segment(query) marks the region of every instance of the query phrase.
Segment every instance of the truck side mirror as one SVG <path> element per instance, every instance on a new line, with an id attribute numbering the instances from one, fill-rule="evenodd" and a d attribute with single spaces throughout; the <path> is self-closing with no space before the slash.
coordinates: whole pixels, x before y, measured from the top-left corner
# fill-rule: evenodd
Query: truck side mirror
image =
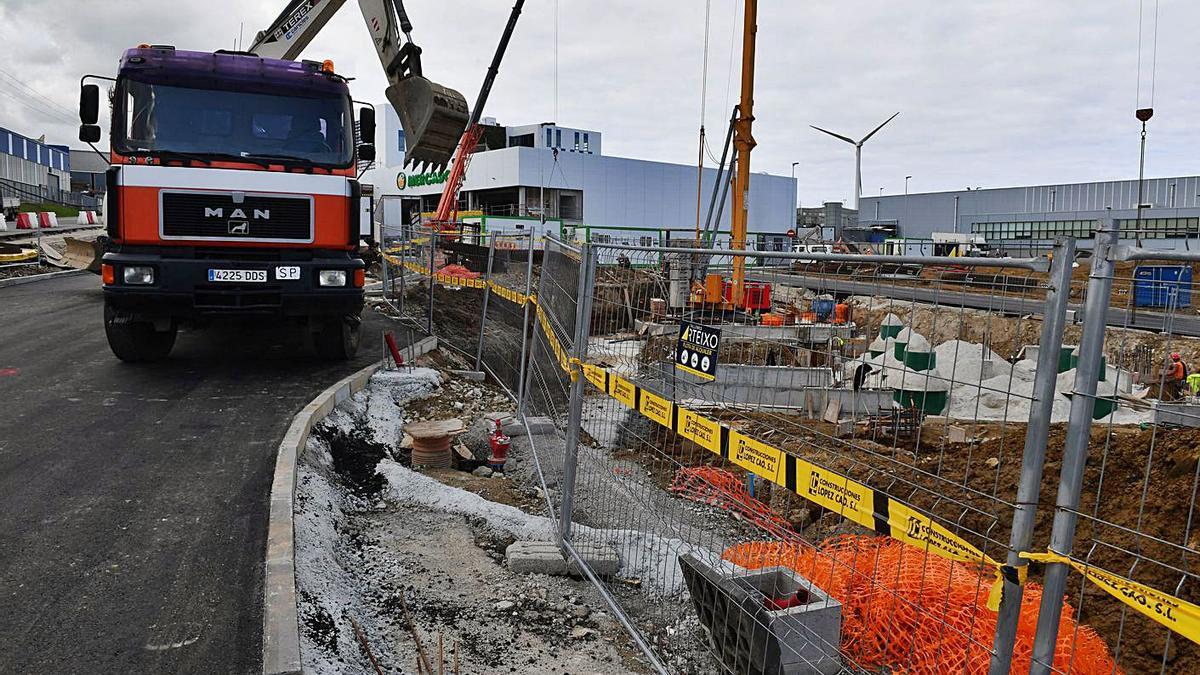
<path id="1" fill-rule="evenodd" d="M 85 84 L 81 86 L 79 109 L 80 120 L 83 125 L 96 125 L 98 120 L 100 95 L 99 90 L 99 86 L 95 84 Z"/>
<path id="2" fill-rule="evenodd" d="M 362 161 L 373 161 L 376 156 L 375 147 L 370 144 L 362 144 L 357 148 L 358 159 Z"/>
<path id="3" fill-rule="evenodd" d="M 99 141 L 101 137 L 101 130 L 100 126 L 93 124 L 82 124 L 79 129 L 79 141 L 87 143 L 95 143 Z"/>
<path id="4" fill-rule="evenodd" d="M 359 133 L 361 143 L 365 145 L 373 145 L 376 133 L 375 116 L 375 111 L 371 108 L 363 107 L 359 113 Z"/>

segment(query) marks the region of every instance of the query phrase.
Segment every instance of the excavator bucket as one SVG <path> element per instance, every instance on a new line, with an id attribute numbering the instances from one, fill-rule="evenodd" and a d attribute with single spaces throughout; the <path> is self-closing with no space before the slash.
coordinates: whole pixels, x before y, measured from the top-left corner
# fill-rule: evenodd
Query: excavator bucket
<path id="1" fill-rule="evenodd" d="M 104 242 L 97 240 L 86 241 L 72 237 L 63 237 L 66 248 L 62 260 L 68 265 L 77 269 L 83 269 L 99 275 L 101 271 L 101 259 L 105 252 Z"/>
<path id="2" fill-rule="evenodd" d="M 469 110 L 465 99 L 461 93 L 417 75 L 412 75 L 386 88 L 386 97 L 399 116 L 406 139 L 406 164 L 410 166 L 430 165 L 432 170 L 441 170 L 449 163 L 469 120 Z"/>

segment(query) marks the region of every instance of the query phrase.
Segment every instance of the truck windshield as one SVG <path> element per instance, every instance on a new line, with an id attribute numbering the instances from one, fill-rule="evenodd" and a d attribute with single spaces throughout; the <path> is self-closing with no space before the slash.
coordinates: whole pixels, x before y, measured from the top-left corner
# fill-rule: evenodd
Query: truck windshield
<path id="1" fill-rule="evenodd" d="M 115 115 L 113 141 L 115 151 L 124 154 L 184 153 L 206 158 L 233 159 L 241 157 L 269 156 L 276 160 L 296 159 L 299 163 L 342 168 L 350 166 L 353 158 L 352 118 L 349 97 L 327 96 L 317 97 L 197 88 L 148 83 L 126 79 L 120 85 Z"/>

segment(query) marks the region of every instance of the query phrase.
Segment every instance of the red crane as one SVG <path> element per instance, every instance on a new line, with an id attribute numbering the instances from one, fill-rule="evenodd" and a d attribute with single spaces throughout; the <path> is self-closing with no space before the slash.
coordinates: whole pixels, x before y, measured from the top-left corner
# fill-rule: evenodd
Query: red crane
<path id="1" fill-rule="evenodd" d="M 491 90 L 501 62 L 524 4 L 524 0 L 517 0 L 512 9 L 507 23 L 482 85 L 469 121 L 458 145 L 453 163 L 436 211 L 431 222 L 433 229 L 438 232 L 445 232 L 457 229 L 458 197 L 462 187 L 471 158 L 479 144 L 483 134 L 483 130 L 479 123 L 483 109 Z"/>

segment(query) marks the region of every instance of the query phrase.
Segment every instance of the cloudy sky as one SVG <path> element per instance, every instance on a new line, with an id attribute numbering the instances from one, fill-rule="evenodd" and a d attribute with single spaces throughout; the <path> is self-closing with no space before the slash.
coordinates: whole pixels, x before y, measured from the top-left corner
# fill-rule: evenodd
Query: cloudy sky
<path id="1" fill-rule="evenodd" d="M 864 194 L 902 192 L 907 174 L 912 192 L 1136 177 L 1139 133 L 1132 110 L 1148 104 L 1154 0 L 1087 0 L 846 0 L 815 2 L 765 0 L 759 6 L 754 171 L 788 175 L 795 161 L 802 204 L 852 198 L 853 148 L 807 128 L 814 123 L 857 138 L 897 110 L 902 114 L 864 147 Z M 694 164 L 701 111 L 705 0 L 528 0 L 486 113 L 508 124 L 548 121 L 603 131 L 606 154 Z M 0 66 L 0 127 L 77 146 L 73 117 L 82 73 L 112 74 L 121 50 L 143 41 L 206 51 L 233 46 L 243 23 L 246 42 L 278 14 L 285 0 L 0 0 L 0 41 L 7 57 Z M 1196 174 L 1200 137 L 1200 4 L 1190 0 L 1160 0 L 1154 106 L 1147 161 L 1147 176 Z M 428 75 L 460 90 L 472 101 L 510 7 L 509 0 L 407 0 Z M 712 0 L 706 118 L 715 154 L 738 91 L 740 1 Z M 339 72 L 358 78 L 351 87 L 358 99 L 381 100 L 385 81 L 354 0 L 350 1 L 303 56 L 334 59 Z M 1139 14 L 1144 14 L 1141 101 L 1138 96 Z"/>

